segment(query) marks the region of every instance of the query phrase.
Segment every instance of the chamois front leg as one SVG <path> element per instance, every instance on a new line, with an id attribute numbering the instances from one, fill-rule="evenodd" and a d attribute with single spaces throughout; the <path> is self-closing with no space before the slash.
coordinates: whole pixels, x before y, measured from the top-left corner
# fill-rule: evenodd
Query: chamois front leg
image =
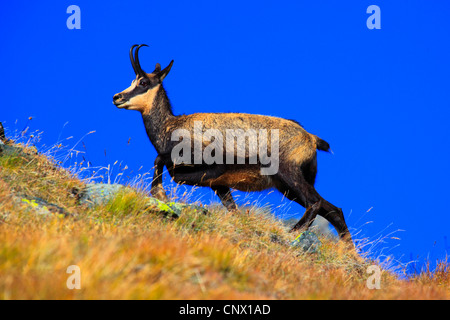
<path id="1" fill-rule="evenodd" d="M 151 191 L 152 196 L 161 201 L 166 201 L 169 199 L 168 198 L 162 184 L 163 178 L 162 180 L 163 171 L 165 163 L 164 159 L 162 156 L 158 155 L 154 163 L 154 174 L 151 186 L 151 188 L 150 193 Z"/>

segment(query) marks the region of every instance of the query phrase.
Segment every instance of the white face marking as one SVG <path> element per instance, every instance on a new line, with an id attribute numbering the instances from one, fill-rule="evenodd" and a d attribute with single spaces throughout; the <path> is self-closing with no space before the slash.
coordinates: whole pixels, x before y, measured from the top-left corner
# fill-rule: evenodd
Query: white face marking
<path id="1" fill-rule="evenodd" d="M 147 91 L 129 98 L 129 100 L 123 103 L 115 106 L 121 109 L 134 110 L 140 111 L 143 115 L 149 113 L 153 105 L 153 102 L 155 98 L 160 85 L 156 85 L 156 86 L 152 88 L 147 90 Z M 134 90 L 138 85 L 141 78 L 137 76 L 136 79 L 133 80 L 128 88 L 121 92 L 122 95 L 125 95 L 130 92 Z"/>

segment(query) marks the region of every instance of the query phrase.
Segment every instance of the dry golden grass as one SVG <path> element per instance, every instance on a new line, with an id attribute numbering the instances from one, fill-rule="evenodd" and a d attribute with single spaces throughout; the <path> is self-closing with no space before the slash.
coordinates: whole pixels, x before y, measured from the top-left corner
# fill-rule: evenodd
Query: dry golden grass
<path id="1" fill-rule="evenodd" d="M 120 194 L 104 205 L 91 209 L 78 205 L 72 189 L 82 187 L 83 182 L 63 169 L 59 168 L 45 156 L 36 154 L 28 147 L 21 153 L 0 155 L 0 299 L 448 299 L 450 295 L 448 263 L 442 262 L 436 272 L 427 271 L 404 281 L 385 269 L 382 273 L 380 290 L 371 290 L 366 287 L 367 267 L 375 262 L 364 260 L 340 243 L 324 238 L 319 254 L 301 254 L 289 245 L 297 234 L 290 234 L 281 222 L 254 209 L 240 214 L 229 214 L 219 206 L 212 208 L 210 216 L 187 211 L 177 220 L 170 220 L 146 208 L 143 191 L 136 190 Z M 24 194 L 43 199 L 64 208 L 73 215 L 65 218 L 57 215 L 44 216 L 35 214 L 16 199 Z M 69 265 L 78 265 L 81 271 L 81 289 L 68 290 L 66 282 L 70 275 L 66 271 Z"/>

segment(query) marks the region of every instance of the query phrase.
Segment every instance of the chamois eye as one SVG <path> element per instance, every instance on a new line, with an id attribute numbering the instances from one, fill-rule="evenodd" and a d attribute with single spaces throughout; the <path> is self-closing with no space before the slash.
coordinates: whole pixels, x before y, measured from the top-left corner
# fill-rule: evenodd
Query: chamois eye
<path id="1" fill-rule="evenodd" d="M 145 87 L 149 85 L 148 81 L 144 80 L 141 80 L 139 84 L 141 86 Z"/>

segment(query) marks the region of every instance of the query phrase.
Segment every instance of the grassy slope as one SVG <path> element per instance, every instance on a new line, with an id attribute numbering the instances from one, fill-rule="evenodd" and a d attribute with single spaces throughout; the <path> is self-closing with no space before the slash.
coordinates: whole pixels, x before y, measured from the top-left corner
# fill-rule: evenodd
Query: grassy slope
<path id="1" fill-rule="evenodd" d="M 257 209 L 237 215 L 228 214 L 219 206 L 207 216 L 186 211 L 179 220 L 168 220 L 156 213 L 144 209 L 143 193 L 135 191 L 119 195 L 103 206 L 91 209 L 77 205 L 72 189 L 83 187 L 83 182 L 55 165 L 45 156 L 36 154 L 32 149 L 24 148 L 24 154 L 0 154 L 0 299 L 7 299 L 400 299 L 448 299 L 450 295 L 450 278 L 447 264 L 443 263 L 435 274 L 426 272 L 407 280 L 401 280 L 386 270 L 382 272 L 381 290 L 369 290 L 366 286 L 366 267 L 374 263 L 360 258 L 341 244 L 324 238 L 320 254 L 300 254 L 288 245 L 296 235 L 289 234 L 280 221 L 258 213 Z M 27 205 L 19 201 L 21 194 L 41 198 L 64 208 L 74 215 L 64 218 L 59 215 L 43 216 L 34 214 Z M 69 276 L 65 271 L 70 264 L 81 268 L 81 290 L 69 290 L 65 284 Z"/>

